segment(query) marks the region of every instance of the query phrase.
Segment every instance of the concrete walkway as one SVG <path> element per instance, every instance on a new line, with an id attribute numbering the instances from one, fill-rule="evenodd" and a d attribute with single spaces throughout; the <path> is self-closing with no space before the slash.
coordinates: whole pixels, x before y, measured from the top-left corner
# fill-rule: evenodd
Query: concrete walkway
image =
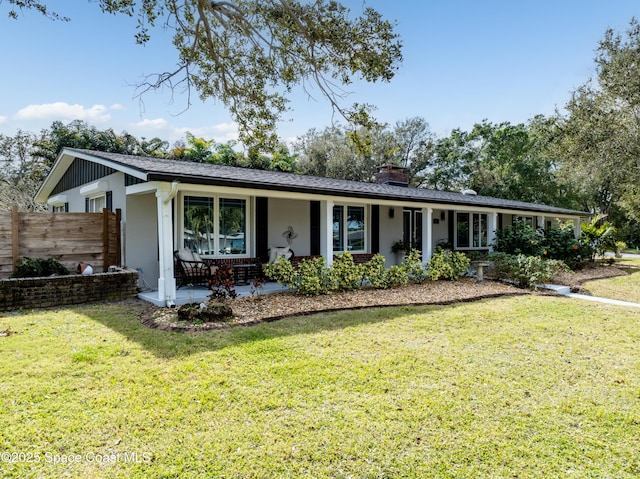
<path id="1" fill-rule="evenodd" d="M 567 286 L 548 284 L 538 286 L 542 288 L 554 291 L 559 294 L 569 297 L 579 299 L 621 306 L 640 308 L 640 303 L 630 302 L 606 298 L 598 297 L 576 293 L 572 293 L 569 287 Z"/>

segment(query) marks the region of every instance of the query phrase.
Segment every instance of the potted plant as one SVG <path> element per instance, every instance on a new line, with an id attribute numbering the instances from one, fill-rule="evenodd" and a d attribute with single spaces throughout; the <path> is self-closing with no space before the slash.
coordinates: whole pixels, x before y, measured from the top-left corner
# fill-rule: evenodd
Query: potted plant
<path id="1" fill-rule="evenodd" d="M 391 251 L 396 255 L 397 263 L 400 264 L 405 258 L 409 253 L 411 249 L 411 243 L 401 240 L 396 240 L 398 241 L 393 242 L 391 246 Z"/>

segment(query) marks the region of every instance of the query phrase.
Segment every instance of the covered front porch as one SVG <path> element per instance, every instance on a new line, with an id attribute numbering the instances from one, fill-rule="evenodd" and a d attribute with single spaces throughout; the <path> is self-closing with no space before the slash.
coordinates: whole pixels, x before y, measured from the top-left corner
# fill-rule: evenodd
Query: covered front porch
<path id="1" fill-rule="evenodd" d="M 348 250 L 360 262 L 377 253 L 385 255 L 387 266 L 401 263 L 403 255 L 394 253 L 392 246 L 398 243 L 422 251 L 422 260 L 426 263 L 439 245 L 463 252 L 490 250 L 497 230 L 521 220 L 535 227 L 545 227 L 557 218 L 537 212 L 475 205 L 472 197 L 467 204 L 451 204 L 426 200 L 338 195 L 332 196 L 309 193 L 221 187 L 173 182 L 136 185 L 128 188 L 127 248 L 135 253 L 135 261 L 146 259 L 145 270 L 152 272 L 144 278 L 149 289 L 139 296 L 158 305 L 173 305 L 207 300 L 209 292 L 206 288 L 177 287 L 174 251 L 185 248 L 212 265 L 255 266 L 271 261 L 269 252 L 276 248 L 290 248 L 295 262 L 310 257 L 323 257 L 329 266 L 335 255 Z M 237 291 L 244 295 L 251 294 L 251 285 L 237 285 Z M 281 286 L 267 283 L 266 292 L 282 291 Z M 148 233 L 153 229 L 157 230 L 157 244 L 153 244 L 155 238 Z M 580 223 L 579 218 L 564 218 L 574 220 L 578 231 Z M 153 217 L 149 214 L 151 207 L 157 212 Z"/>

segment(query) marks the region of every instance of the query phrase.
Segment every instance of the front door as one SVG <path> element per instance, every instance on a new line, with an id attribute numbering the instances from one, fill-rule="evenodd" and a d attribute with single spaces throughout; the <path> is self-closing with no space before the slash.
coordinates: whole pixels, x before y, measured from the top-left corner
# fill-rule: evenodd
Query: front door
<path id="1" fill-rule="evenodd" d="M 403 242 L 410 244 L 413 249 L 422 250 L 422 211 L 417 209 L 403 209 Z"/>

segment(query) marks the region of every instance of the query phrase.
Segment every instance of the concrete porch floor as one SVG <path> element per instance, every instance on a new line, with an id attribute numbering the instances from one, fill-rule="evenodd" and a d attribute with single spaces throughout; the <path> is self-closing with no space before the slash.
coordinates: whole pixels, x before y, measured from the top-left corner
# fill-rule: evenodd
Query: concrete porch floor
<path id="1" fill-rule="evenodd" d="M 177 306 L 189 303 L 200 303 L 209 300 L 210 291 L 207 287 L 183 287 L 177 290 L 175 304 Z M 146 291 L 138 293 L 138 298 L 153 303 L 154 305 L 162 307 L 166 305 L 165 300 L 158 297 L 158 290 L 153 291 Z M 288 288 L 275 282 L 269 282 L 264 285 L 262 294 L 268 294 L 288 291 Z M 251 285 L 237 285 L 235 288 L 238 297 L 246 297 L 251 296 Z"/>

